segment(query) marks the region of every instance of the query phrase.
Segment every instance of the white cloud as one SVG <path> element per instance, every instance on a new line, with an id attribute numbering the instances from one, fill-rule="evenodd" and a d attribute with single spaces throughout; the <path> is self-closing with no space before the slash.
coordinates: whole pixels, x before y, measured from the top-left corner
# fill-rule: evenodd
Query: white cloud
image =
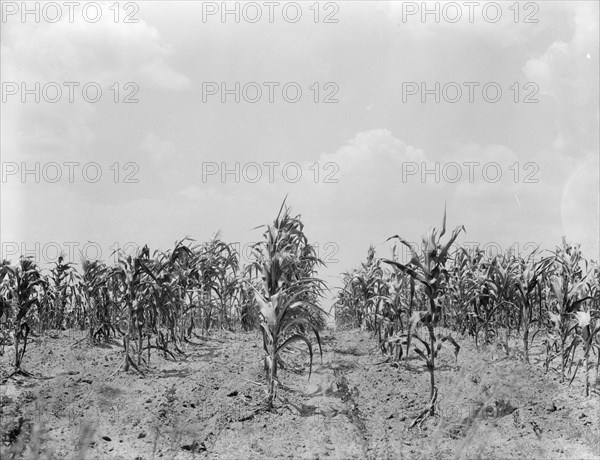
<path id="1" fill-rule="evenodd" d="M 582 252 L 600 261 L 600 218 L 599 211 L 600 189 L 600 161 L 597 153 L 589 156 L 589 158 L 581 163 L 574 173 L 569 176 L 563 191 L 561 205 L 562 226 L 569 242 L 582 244 Z"/>
<path id="2" fill-rule="evenodd" d="M 467 36 L 472 39 L 503 48 L 520 45 L 544 29 L 551 27 L 548 20 L 548 16 L 544 14 L 556 8 L 547 4 L 543 8 L 531 1 L 531 6 L 525 7 L 521 4 L 517 10 L 513 4 L 508 2 L 482 2 L 474 3 L 470 6 L 465 2 L 446 1 L 424 2 L 419 1 L 411 2 L 390 0 L 386 5 L 380 5 L 381 10 L 387 9 L 390 20 L 395 23 L 399 32 L 419 40 L 427 40 L 452 37 L 458 34 Z"/>
<path id="3" fill-rule="evenodd" d="M 364 257 L 369 242 L 379 243 L 396 232 L 416 240 L 431 224 L 439 225 L 445 201 L 448 205 L 448 225 L 466 224 L 469 241 L 510 240 L 543 242 L 546 247 L 558 242 L 561 232 L 576 235 L 569 226 L 586 221 L 579 217 L 591 211 L 579 201 L 586 195 L 578 187 L 598 179 L 579 172 L 564 186 L 598 138 L 597 77 L 598 73 L 597 4 L 564 2 L 540 2 L 539 24 L 515 24 L 508 15 L 501 23 L 451 24 L 402 24 L 390 9 L 402 3 L 340 3 L 339 24 L 316 26 L 310 19 L 302 24 L 221 24 L 219 20 L 198 28 L 200 3 L 183 2 L 181 8 L 156 1 L 144 8 L 144 20 L 138 24 L 35 24 L 2 26 L 2 80 L 138 82 L 142 104 L 8 104 L 3 107 L 3 161 L 102 161 L 107 184 L 41 184 L 37 187 L 2 188 L 2 231 L 22 239 L 60 237 L 149 242 L 164 247 L 187 233 L 201 239 L 222 226 L 227 238 L 256 238 L 262 232 L 249 229 L 272 219 L 287 192 L 290 204 L 306 218 L 307 234 L 320 242 L 336 241 L 340 248 L 340 259 L 351 265 Z M 537 81 L 543 94 L 538 105 L 478 104 L 401 104 L 400 84 L 406 80 Z M 309 103 L 310 91 L 302 104 L 200 104 L 199 81 L 209 80 L 338 82 L 340 104 L 317 105 Z M 295 161 L 302 165 L 302 180 L 295 184 L 284 180 L 278 167 L 273 184 L 265 178 L 256 183 L 213 175 L 203 184 L 202 164 L 211 160 L 232 167 L 234 162 Z M 402 178 L 403 164 L 437 163 L 498 162 L 504 175 L 496 184 L 483 181 L 480 167 L 472 184 L 464 167 L 460 182 L 421 180 L 421 173 Z M 110 165 L 134 161 L 140 164 L 139 185 L 113 183 Z M 540 163 L 539 184 L 516 183 L 510 166 L 519 161 L 522 180 L 526 161 Z M 332 168 L 324 168 L 327 162 L 337 164 L 336 183 L 323 183 Z M 314 162 L 319 162 L 319 181 L 314 181 Z M 59 218 L 55 203 L 60 203 L 63 222 Z M 502 3 L 505 15 L 512 2 Z"/>
<path id="4" fill-rule="evenodd" d="M 3 71 L 2 80 L 7 81 L 26 81 L 30 80 L 63 82 L 67 81 L 96 82 L 102 85 L 109 85 L 116 81 L 133 81 L 144 87 L 167 89 L 184 89 L 190 86 L 189 78 L 170 67 L 168 60 L 173 51 L 161 39 L 157 30 L 142 20 L 135 24 L 117 23 L 107 19 L 92 25 L 82 21 L 69 23 L 67 17 L 55 24 L 29 22 L 17 25 L 3 24 L 2 40 Z"/>
<path id="5" fill-rule="evenodd" d="M 179 191 L 177 194 L 189 200 L 201 202 L 210 201 L 214 200 L 216 195 L 214 188 L 201 188 L 195 185 L 191 185 Z"/>
<path id="6" fill-rule="evenodd" d="M 524 65 L 523 71 L 528 79 L 537 83 L 541 92 L 554 100 L 557 106 L 556 115 L 559 131 L 554 142 L 555 148 L 561 151 L 568 151 L 569 155 L 582 158 L 588 149 L 597 149 L 599 114 L 598 100 L 600 96 L 598 82 L 599 44 L 598 40 L 599 30 L 599 5 L 595 2 L 574 2 L 566 12 L 574 20 L 574 29 L 569 42 L 558 40 L 553 42 L 542 55 L 531 59 Z M 548 103 L 547 99 L 541 103 Z"/>
<path id="7" fill-rule="evenodd" d="M 152 158 L 154 160 L 160 163 L 180 160 L 184 157 L 177 149 L 174 143 L 168 140 L 163 139 L 153 133 L 147 133 L 140 143 L 140 148 L 145 154 L 149 154 Z"/>
<path id="8" fill-rule="evenodd" d="M 57 161 L 98 158 L 93 144 L 105 133 L 98 133 L 98 115 L 102 108 L 101 104 L 88 103 L 82 99 L 81 88 L 88 83 L 98 83 L 102 89 L 102 102 L 112 101 L 114 94 L 109 87 L 115 83 L 119 84 L 121 100 L 130 93 L 130 88 L 124 88 L 125 82 L 135 82 L 141 90 L 162 89 L 178 90 L 190 87 L 190 80 L 185 76 L 171 67 L 168 61 L 173 52 L 161 39 L 158 31 L 141 20 L 136 24 L 116 23 L 108 18 L 93 25 L 82 21 L 69 22 L 66 14 L 61 21 L 54 24 L 32 22 L 3 24 L 2 37 L 2 82 L 25 83 L 27 88 L 34 88 L 37 81 L 42 89 L 47 83 L 55 83 L 63 90 L 59 103 L 40 102 L 36 104 L 30 95 L 23 104 L 19 95 L 10 96 L 3 108 L 3 117 L 13 120 L 15 128 L 2 133 L 12 147 L 4 151 L 5 157 L 33 160 L 52 158 Z M 162 142 L 154 153 L 159 156 L 168 154 L 171 147 Z M 74 103 L 69 103 L 69 90 L 65 82 L 77 83 L 74 93 Z"/>

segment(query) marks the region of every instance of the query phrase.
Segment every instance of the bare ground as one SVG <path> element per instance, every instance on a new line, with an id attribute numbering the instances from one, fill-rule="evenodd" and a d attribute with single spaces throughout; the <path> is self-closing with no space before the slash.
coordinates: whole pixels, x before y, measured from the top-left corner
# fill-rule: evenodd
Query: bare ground
<path id="1" fill-rule="evenodd" d="M 15 377 L 1 384 L 2 460 L 26 447 L 25 458 L 34 458 L 34 450 L 41 454 L 38 458 L 135 459 L 165 459 L 366 458 L 516 458 L 549 458 L 600 459 L 600 388 L 594 374 L 592 396 L 585 398 L 581 374 L 570 387 L 553 372 L 545 374 L 540 363 L 543 357 L 539 348 L 531 351 L 532 365 L 524 365 L 515 349 L 507 353 L 492 347 L 477 351 L 471 339 L 457 337 L 461 350 L 456 361 L 451 350 L 441 354 L 436 375 L 439 398 L 438 414 L 410 429 L 413 419 L 425 408 L 429 398 L 429 374 L 416 355 L 398 364 L 387 363 L 370 334 L 359 331 L 327 331 L 323 337 L 323 359 L 316 355 L 312 376 L 308 379 L 308 353 L 300 351 L 288 355 L 286 370 L 281 370 L 276 407 L 271 413 L 260 409 L 265 393 L 261 340 L 257 333 L 215 333 L 186 347 L 187 356 L 175 362 L 154 352 L 143 377 L 134 372 L 117 371 L 123 358 L 122 347 L 118 342 L 102 347 L 90 345 L 81 331 L 47 333 L 29 345 L 23 368 L 42 378 Z M 8 346 L 0 360 L 2 376 L 8 375 L 13 349 Z"/>

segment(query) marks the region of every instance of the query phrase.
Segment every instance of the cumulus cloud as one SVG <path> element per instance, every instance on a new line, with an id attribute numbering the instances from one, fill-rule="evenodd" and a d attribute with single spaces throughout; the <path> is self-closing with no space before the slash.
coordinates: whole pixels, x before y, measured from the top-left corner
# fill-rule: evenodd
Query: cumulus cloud
<path id="1" fill-rule="evenodd" d="M 598 150 L 598 133 L 599 115 L 598 100 L 600 96 L 598 82 L 599 64 L 599 5 L 594 2 L 576 2 L 567 12 L 573 19 L 574 27 L 569 41 L 553 41 L 542 54 L 527 61 L 523 68 L 524 73 L 530 80 L 538 83 L 541 92 L 556 102 L 556 115 L 558 122 L 558 131 L 554 144 L 555 148 L 572 156 L 581 158 L 586 155 L 586 150 Z"/>
<path id="2" fill-rule="evenodd" d="M 506 2 L 484 2 L 474 3 L 470 6 L 465 2 L 444 1 L 428 2 L 417 1 L 413 2 L 391 0 L 380 5 L 381 10 L 387 11 L 389 19 L 396 24 L 398 31 L 403 34 L 421 40 L 437 39 L 441 37 L 448 37 L 456 33 L 467 36 L 490 45 L 505 48 L 521 44 L 540 32 L 540 29 L 552 28 L 547 13 L 555 8 L 546 5 L 542 8 L 534 2 L 526 6 L 520 3 L 517 9 L 513 4 Z"/>
<path id="3" fill-rule="evenodd" d="M 193 201 L 202 202 L 212 200 L 215 198 L 216 194 L 214 188 L 201 188 L 195 185 L 191 185 L 186 187 L 178 192 L 178 196 L 179 195 L 189 200 Z"/>
<path id="4" fill-rule="evenodd" d="M 407 144 L 393 135 L 389 130 L 377 129 L 358 133 L 336 152 L 321 154 L 320 164 L 334 163 L 340 172 L 336 176 L 339 183 L 331 192 L 331 196 L 344 197 L 353 207 L 362 205 L 369 207 L 378 200 L 386 199 L 393 200 L 402 197 L 404 203 L 413 203 L 418 200 L 442 201 L 446 199 L 465 199 L 469 197 L 482 201 L 491 195 L 499 193 L 512 195 L 518 192 L 526 177 L 533 182 L 539 182 L 539 166 L 535 164 L 525 166 L 511 149 L 502 145 L 483 146 L 473 143 L 457 145 L 441 153 L 426 153 L 421 149 Z M 320 183 L 317 193 L 327 195 L 327 183 Z"/>
<path id="5" fill-rule="evenodd" d="M 162 41 L 157 30 L 142 20 L 134 24 L 115 22 L 109 19 L 104 19 L 94 25 L 83 21 L 68 22 L 66 15 L 59 22 L 52 24 L 45 22 L 36 23 L 32 21 L 17 25 L 5 24 L 2 32 L 3 80 L 74 81 L 86 82 L 91 81 L 106 85 L 125 78 L 142 86 L 166 89 L 185 89 L 191 84 L 188 77 L 172 68 L 168 61 L 173 50 Z"/>
<path id="6" fill-rule="evenodd" d="M 599 180 L 589 174 L 594 165 L 582 162 L 589 152 L 597 152 L 598 114 L 598 6 L 590 2 L 540 2 L 539 24 L 514 23 L 507 8 L 513 3 L 501 3 L 505 15 L 499 23 L 402 23 L 398 18 L 400 2 L 382 2 L 364 7 L 356 1 L 340 6 L 340 24 L 317 28 L 312 21 L 297 25 L 212 23 L 198 28 L 199 6 L 186 3 L 187 15 L 156 2 L 144 8 L 145 19 L 136 24 L 108 23 L 2 24 L 2 81 L 97 81 L 104 85 L 137 81 L 144 104 L 23 104 L 10 102 L 3 106 L 2 161 L 102 161 L 107 181 L 103 184 L 71 184 L 63 188 L 42 183 L 37 190 L 10 186 L 10 199 L 2 188 L 2 232 L 25 239 L 43 233 L 60 236 L 65 231 L 51 204 L 62 203 L 68 228 L 82 238 L 146 239 L 155 247 L 164 236 L 167 245 L 182 235 L 207 236 L 217 228 L 237 232 L 240 239 L 261 234 L 248 229 L 271 220 L 284 196 L 306 219 L 309 235 L 321 242 L 335 241 L 340 247 L 340 259 L 349 265 L 364 257 L 369 241 L 378 244 L 396 232 L 417 241 L 430 224 L 439 225 L 445 202 L 448 206 L 448 225 L 466 224 L 469 240 L 535 240 L 551 247 L 563 233 L 578 235 L 569 227 L 583 221 L 592 236 L 598 229 L 589 218 L 593 212 L 582 188 Z M 199 80 L 318 81 L 339 83 L 339 104 L 317 105 L 308 102 L 296 105 L 262 104 L 200 105 Z M 539 105 L 511 105 L 509 90 L 502 104 L 400 104 L 401 81 L 468 80 L 535 81 L 540 85 Z M 271 183 L 266 165 L 258 182 L 202 175 L 202 164 L 211 160 L 231 168 L 235 162 L 281 161 Z M 111 164 L 133 161 L 140 163 L 139 185 L 112 183 Z M 281 175 L 285 161 L 299 163 L 303 178 L 294 184 Z M 497 163 L 503 175 L 498 181 L 486 180 L 497 172 L 492 166 L 483 172 L 483 164 Z M 467 162 L 478 163 L 471 183 Z M 524 166 L 529 162 L 539 162 L 539 172 Z M 538 183 L 523 182 L 530 173 Z M 282 32 L 274 41 L 273 31 Z"/>
<path id="7" fill-rule="evenodd" d="M 140 148 L 143 153 L 148 155 L 155 161 L 161 163 L 175 161 L 182 158 L 183 156 L 177 149 L 174 143 L 158 136 L 154 133 L 147 133 L 140 143 Z"/>
<path id="8" fill-rule="evenodd" d="M 36 103 L 30 94 L 22 104 L 20 94 L 8 96 L 3 108 L 6 116 L 15 120 L 16 127 L 5 135 L 12 139 L 13 148 L 5 153 L 9 156 L 37 158 L 50 157 L 70 160 L 92 156 L 92 145 L 101 135 L 98 131 L 98 117 L 102 110 L 102 103 L 117 98 L 121 103 L 126 96 L 136 97 L 132 92 L 147 90 L 179 90 L 191 87 L 189 78 L 172 67 L 168 62 L 174 51 L 163 42 L 157 30 L 142 20 L 133 25 L 104 18 L 94 25 L 81 20 L 70 23 L 66 13 L 58 23 L 28 21 L 24 23 L 17 22 L 2 24 L 2 80 L 32 89 L 39 85 L 40 103 Z M 84 101 L 83 88 L 88 83 L 101 86 L 100 104 Z M 43 89 L 48 83 L 62 92 L 56 103 L 46 101 L 55 97 L 55 88 L 44 95 Z M 96 97 L 95 90 L 85 94 Z M 72 83 L 72 91 L 66 83 Z M 132 86 L 124 87 L 130 81 Z M 118 95 L 114 83 L 118 85 Z"/>
<path id="9" fill-rule="evenodd" d="M 66 13 L 58 23 L 36 22 L 30 18 L 26 23 L 10 20 L 3 24 L 1 36 L 2 72 L 1 76 L 3 83 L 14 82 L 20 87 L 23 82 L 28 89 L 54 82 L 63 89 L 59 103 L 36 102 L 31 94 L 22 104 L 20 94 L 10 96 L 2 111 L 2 141 L 3 161 L 26 162 L 30 168 L 34 162 L 53 162 L 78 161 L 82 164 L 89 161 L 99 161 L 105 173 L 110 175 L 109 166 L 123 154 L 116 149 L 108 149 L 99 143 L 113 140 L 117 135 L 108 136 L 102 131 L 103 123 L 110 117 L 101 117 L 105 109 L 101 102 L 112 101 L 113 94 L 109 88 L 114 82 L 119 82 L 121 99 L 130 92 L 124 90 L 125 82 L 134 82 L 141 89 L 174 91 L 190 88 L 190 79 L 171 65 L 173 50 L 162 40 L 158 30 L 142 20 L 134 24 L 113 21 L 105 7 L 103 19 L 94 25 L 81 20 L 70 23 Z M 25 205 L 30 209 L 40 200 L 41 188 L 21 187 L 3 183 L 2 204 L 3 234 L 24 237 L 27 232 L 28 220 L 23 212 Z M 176 154 L 176 150 L 170 142 L 148 135 L 142 142 L 142 153 L 151 153 L 153 161 L 161 161 Z M 47 189 L 53 185 L 45 185 L 44 198 L 66 206 L 82 188 L 76 183 L 68 187 L 53 186 L 50 195 Z M 82 102 L 81 88 L 88 82 L 99 83 L 104 93 L 100 104 Z M 69 91 L 64 82 L 75 82 L 74 103 L 69 103 Z M 84 197 L 79 197 L 77 210 L 89 206 Z M 39 216 L 44 215 L 49 208 L 46 204 L 39 209 Z M 128 136 L 119 140 L 123 145 Z"/>
<path id="10" fill-rule="evenodd" d="M 600 217 L 599 213 L 600 181 L 600 160 L 597 154 L 589 156 L 585 161 L 580 162 L 579 167 L 569 176 L 563 191 L 561 203 L 561 214 L 564 233 L 568 240 L 573 243 L 581 243 L 583 252 L 600 261 Z"/>
<path id="11" fill-rule="evenodd" d="M 485 243 L 492 241 L 506 248 L 518 241 L 523 246 L 530 243 L 550 248 L 559 240 L 562 230 L 558 222 L 563 178 L 559 175 L 545 173 L 543 169 L 546 165 L 528 161 L 507 146 L 495 144 L 481 145 L 474 143 L 456 144 L 442 152 L 426 152 L 399 139 L 388 129 L 376 129 L 359 133 L 334 152 L 322 154 L 319 159 L 320 164 L 335 163 L 339 169 L 337 184 L 304 182 L 301 193 L 294 193 L 293 201 L 303 208 L 309 208 L 318 202 L 317 217 L 321 228 L 329 229 L 332 235 L 344 235 L 336 240 L 341 247 L 350 248 L 351 234 L 370 236 L 370 241 L 379 244 L 392 234 L 400 233 L 416 242 L 429 225 L 437 225 L 446 204 L 448 208 L 449 225 L 465 224 L 468 232 L 463 241 Z M 358 249 L 348 249 L 356 258 L 362 254 Z M 414 174 L 402 174 L 415 169 L 407 169 L 407 164 L 418 169 Z M 455 181 L 457 170 L 461 178 Z"/>

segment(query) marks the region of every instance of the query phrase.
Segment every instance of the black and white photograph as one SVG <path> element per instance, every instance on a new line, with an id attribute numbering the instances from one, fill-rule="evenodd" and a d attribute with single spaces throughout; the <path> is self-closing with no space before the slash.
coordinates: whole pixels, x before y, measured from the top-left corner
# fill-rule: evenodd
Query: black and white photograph
<path id="1" fill-rule="evenodd" d="M 106 460 L 531 459 L 600 460 L 600 3 L 596 0 L 401 1 L 351 0 L 202 1 L 198 0 L 0 1 L 0 459 L 5 460 Z"/>

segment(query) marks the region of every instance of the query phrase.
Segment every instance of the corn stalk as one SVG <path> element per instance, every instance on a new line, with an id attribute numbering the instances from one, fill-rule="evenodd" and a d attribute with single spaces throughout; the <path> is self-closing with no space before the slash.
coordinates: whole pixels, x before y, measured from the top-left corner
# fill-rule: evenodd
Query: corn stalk
<path id="1" fill-rule="evenodd" d="M 320 317 L 327 315 L 316 303 L 321 295 L 324 283 L 313 276 L 317 265 L 322 263 L 316 256 L 304 233 L 300 216 L 292 217 L 285 205 L 285 199 L 272 226 L 268 225 L 263 236 L 263 241 L 253 247 L 256 259 L 253 265 L 262 275 L 262 288 L 255 291 L 255 298 L 260 308 L 261 321 L 260 326 L 263 336 L 263 347 L 265 352 L 264 365 L 268 386 L 266 400 L 266 406 L 269 410 L 274 404 L 278 379 L 277 373 L 281 360 L 281 355 L 287 347 L 296 342 L 302 342 L 307 346 L 310 358 L 309 379 L 312 372 L 313 356 L 313 348 L 307 334 L 310 329 L 315 334 L 321 355 L 322 351 L 319 333 Z"/>
<path id="2" fill-rule="evenodd" d="M 33 307 L 40 309 L 40 294 L 45 288 L 45 281 L 36 264 L 32 260 L 22 257 L 17 266 L 12 266 L 4 262 L 1 267 L 0 277 L 3 287 L 2 308 L 8 318 L 9 324 L 13 332 L 14 348 L 15 354 L 13 365 L 15 370 L 9 377 L 17 375 L 32 376 L 21 368 L 23 359 L 26 352 L 29 333 L 31 329 L 29 323 L 31 315 L 35 312 Z M 22 342 L 23 347 L 19 348 Z"/>
<path id="3" fill-rule="evenodd" d="M 411 259 L 408 265 L 387 259 L 382 261 L 408 275 L 423 286 L 429 302 L 427 311 L 415 312 L 416 317 L 411 321 L 424 323 L 429 333 L 429 343 L 426 347 L 427 356 L 418 348 L 414 349 L 425 361 L 430 374 L 430 392 L 429 415 L 435 415 L 435 405 L 437 397 L 437 389 L 435 385 L 435 359 L 442 344 L 447 341 L 453 344 L 457 355 L 460 348 L 451 336 L 443 337 L 436 348 L 436 342 L 435 327 L 442 314 L 441 305 L 436 304 L 436 299 L 442 294 L 448 276 L 445 266 L 450 248 L 464 227 L 459 225 L 452 233 L 449 239 L 445 244 L 441 244 L 441 239 L 446 231 L 446 210 L 444 213 L 442 227 L 439 237 L 435 228 L 431 228 L 427 235 L 423 237 L 422 244 L 423 254 L 420 258 L 409 243 L 398 235 L 392 236 L 387 240 L 397 239 L 411 251 Z M 420 340 L 423 344 L 427 342 Z"/>

